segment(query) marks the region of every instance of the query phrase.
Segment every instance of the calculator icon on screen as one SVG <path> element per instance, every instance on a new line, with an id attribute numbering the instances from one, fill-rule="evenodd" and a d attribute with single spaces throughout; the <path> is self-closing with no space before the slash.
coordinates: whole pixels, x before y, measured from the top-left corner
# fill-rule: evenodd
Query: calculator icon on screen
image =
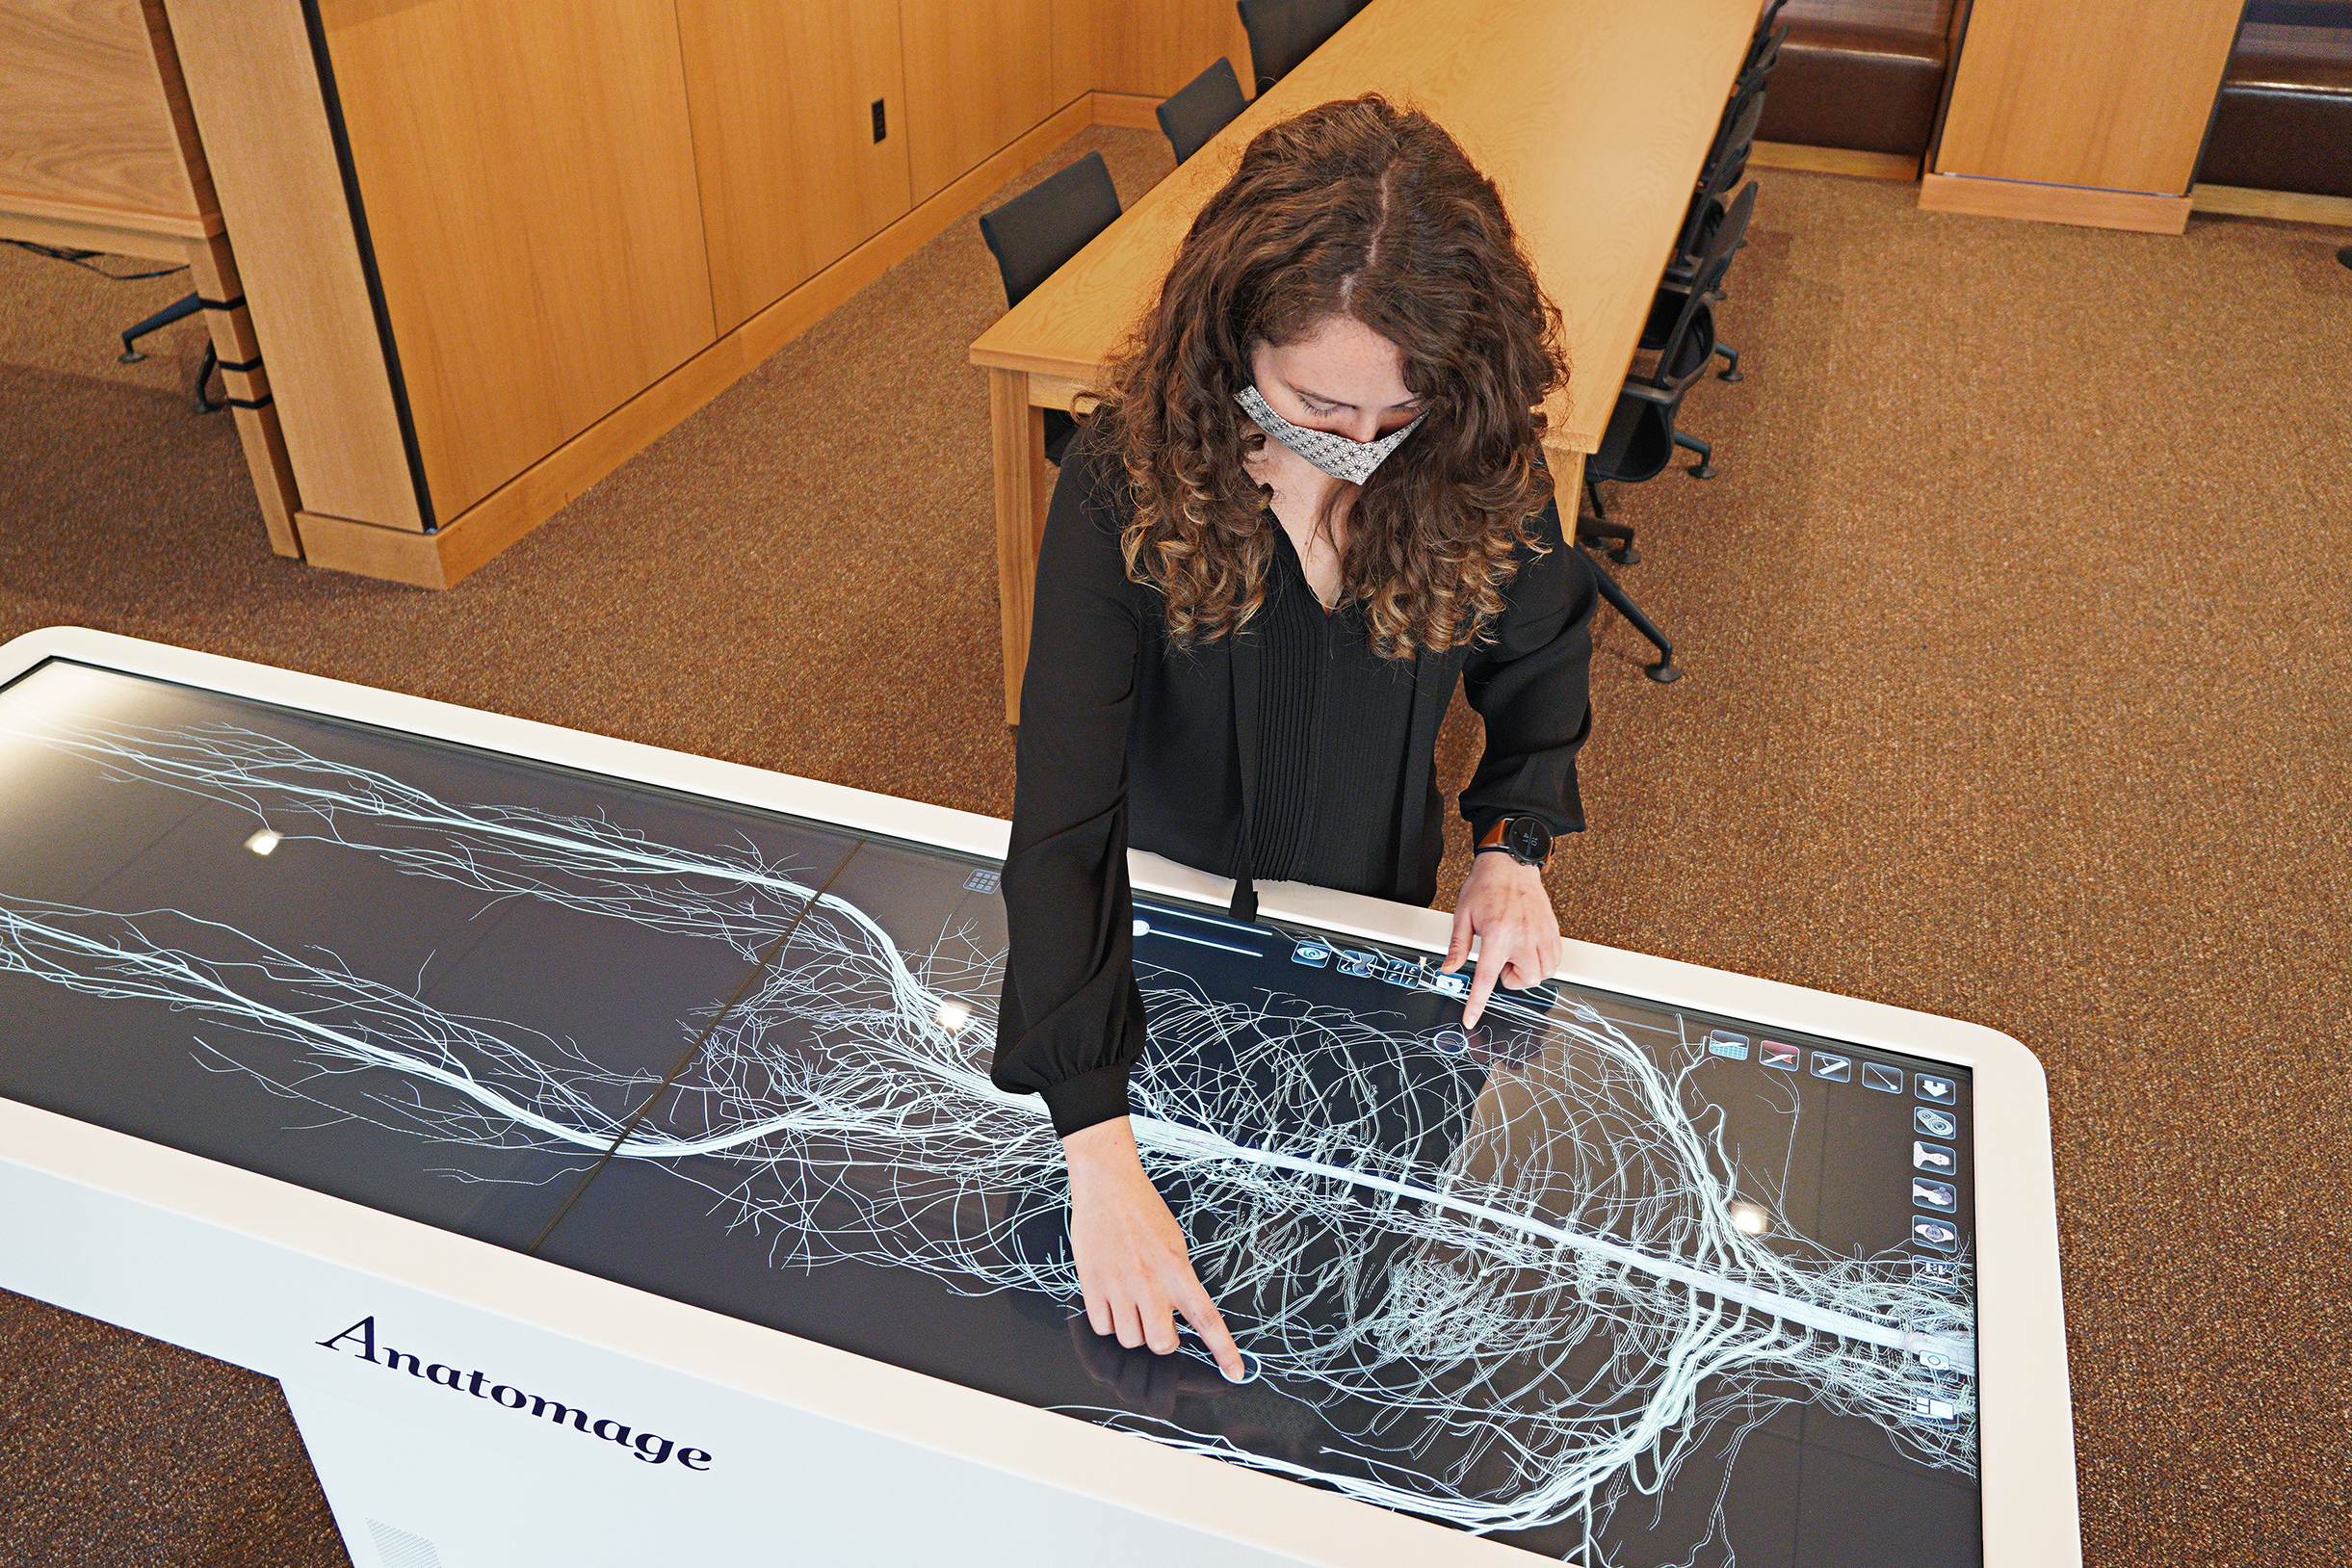
<path id="1" fill-rule="evenodd" d="M 1957 1117 L 1949 1112 L 1923 1106 L 1915 1108 L 1914 1124 L 1917 1131 L 1933 1137 L 1947 1138 L 1955 1137 L 1959 1126 Z"/>

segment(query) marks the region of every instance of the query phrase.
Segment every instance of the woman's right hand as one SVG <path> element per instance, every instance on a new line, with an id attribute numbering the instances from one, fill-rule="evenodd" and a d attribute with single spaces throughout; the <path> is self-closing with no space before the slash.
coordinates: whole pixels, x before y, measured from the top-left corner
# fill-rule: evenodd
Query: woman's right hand
<path id="1" fill-rule="evenodd" d="M 1085 1128 L 1063 1138 L 1071 1188 L 1071 1240 L 1089 1323 L 1098 1335 L 1113 1335 L 1129 1348 L 1144 1346 L 1164 1356 L 1179 1346 L 1173 1316 L 1180 1313 L 1197 1333 L 1226 1378 L 1239 1383 L 1245 1373 L 1240 1351 L 1190 1265 L 1183 1232 L 1142 1167 L 1129 1120 L 1123 1116 Z"/>

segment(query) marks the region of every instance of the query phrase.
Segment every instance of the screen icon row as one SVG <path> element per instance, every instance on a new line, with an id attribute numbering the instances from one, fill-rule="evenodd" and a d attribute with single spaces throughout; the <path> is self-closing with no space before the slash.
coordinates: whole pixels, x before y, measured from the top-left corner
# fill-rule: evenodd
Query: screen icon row
<path id="1" fill-rule="evenodd" d="M 1424 989 L 1457 999 L 1466 998 L 1472 979 L 1466 972 L 1441 973 L 1409 959 L 1372 953 L 1338 949 L 1316 938 L 1295 942 L 1291 960 L 1301 965 L 1318 968 L 1336 966 L 1338 973 L 1353 978 L 1377 979 L 1403 988 Z"/>
<path id="2" fill-rule="evenodd" d="M 1852 1057 L 1833 1051 L 1812 1050 L 1808 1064 L 1806 1049 L 1768 1038 L 1753 1041 L 1756 1058 L 1764 1066 L 1795 1074 L 1810 1067 L 1811 1075 L 1828 1082 L 1853 1082 L 1857 1061 Z M 1901 1095 L 1907 1086 L 1903 1069 L 1886 1064 L 1860 1061 L 1860 1082 L 1875 1091 Z M 1709 1055 L 1725 1059 L 1747 1060 L 1752 1041 L 1747 1034 L 1723 1028 L 1710 1031 L 1706 1043 Z M 1912 1075 L 1912 1085 L 1920 1098 L 1937 1105 L 1956 1104 L 1956 1082 L 1948 1076 L 1921 1073 Z"/>

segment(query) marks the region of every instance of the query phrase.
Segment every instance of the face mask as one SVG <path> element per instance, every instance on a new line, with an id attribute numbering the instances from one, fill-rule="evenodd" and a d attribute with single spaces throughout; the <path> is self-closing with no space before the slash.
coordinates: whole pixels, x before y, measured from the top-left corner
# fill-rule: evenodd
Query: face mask
<path id="1" fill-rule="evenodd" d="M 1270 436 L 1325 474 L 1361 486 L 1389 454 L 1426 418 L 1426 409 L 1403 427 L 1372 441 L 1360 442 L 1327 431 L 1303 429 L 1284 419 L 1269 406 L 1253 384 L 1235 394 L 1238 405 Z"/>

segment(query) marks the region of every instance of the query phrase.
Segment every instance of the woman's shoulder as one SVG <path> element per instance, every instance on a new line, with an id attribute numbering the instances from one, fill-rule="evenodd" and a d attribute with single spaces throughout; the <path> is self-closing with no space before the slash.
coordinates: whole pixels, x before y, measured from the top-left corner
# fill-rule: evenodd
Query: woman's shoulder
<path id="1" fill-rule="evenodd" d="M 1063 453 L 1057 480 L 1057 497 L 1066 486 L 1089 521 L 1115 534 L 1123 530 L 1133 502 L 1124 463 L 1109 420 L 1088 418 L 1080 422 Z"/>
<path id="2" fill-rule="evenodd" d="M 1501 630 L 1506 641 L 1517 641 L 1530 632 L 1578 614 L 1595 594 L 1588 559 L 1566 534 L 1556 494 L 1525 522 L 1513 578 L 1503 588 L 1505 604 Z"/>

